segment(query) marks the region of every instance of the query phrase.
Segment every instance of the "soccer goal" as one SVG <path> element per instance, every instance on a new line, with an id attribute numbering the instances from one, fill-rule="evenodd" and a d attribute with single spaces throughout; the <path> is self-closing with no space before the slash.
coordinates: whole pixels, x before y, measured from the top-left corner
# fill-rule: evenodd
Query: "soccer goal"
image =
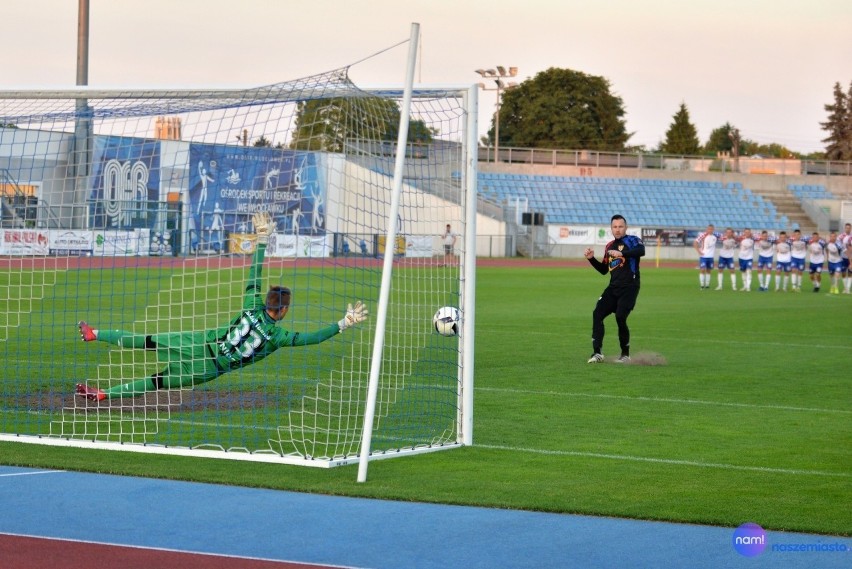
<path id="1" fill-rule="evenodd" d="M 473 321 L 475 210 L 476 90 L 468 87 L 410 88 L 410 105 L 403 105 L 405 88 L 359 89 L 344 69 L 249 90 L 118 91 L 83 88 L 62 91 L 0 92 L 0 357 L 0 440 L 296 464 L 326 467 L 358 462 L 367 408 L 372 409 L 370 459 L 452 448 L 472 443 Z M 258 246 L 252 215 L 270 211 L 277 226 L 265 250 L 260 288 L 281 284 L 292 291 L 290 310 L 278 326 L 304 335 L 338 322 L 351 302 L 365 301 L 371 314 L 366 321 L 315 345 L 284 347 L 265 359 L 205 382 L 175 388 L 158 373 L 178 362 L 188 375 L 205 366 L 210 352 L 244 307 L 249 269 Z M 463 318 L 458 336 L 437 334 L 432 315 L 443 306 L 457 307 Z M 208 330 L 204 344 L 181 346 L 193 358 L 179 362 L 155 346 L 165 337 L 196 338 Z M 76 383 L 101 393 L 143 379 L 152 387 L 99 400 L 75 394 Z M 83 319 L 99 332 L 98 341 L 83 342 L 77 325 Z M 401 180 L 396 217 L 389 220 L 395 180 Z M 374 403 L 367 400 L 372 370 L 378 377 Z M 378 306 L 383 279 L 390 279 L 386 306 Z M 382 345 L 377 369 L 372 352 L 380 328 Z M 408 137 L 398 144 L 403 115 L 408 118 Z M 118 331 L 135 340 L 103 341 Z"/>

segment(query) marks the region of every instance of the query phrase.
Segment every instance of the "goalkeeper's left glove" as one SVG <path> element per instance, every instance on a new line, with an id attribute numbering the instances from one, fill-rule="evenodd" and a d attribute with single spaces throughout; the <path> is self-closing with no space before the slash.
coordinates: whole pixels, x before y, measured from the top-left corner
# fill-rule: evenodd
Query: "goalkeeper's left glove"
<path id="1" fill-rule="evenodd" d="M 268 243 L 269 237 L 275 231 L 276 225 L 268 212 L 258 212 L 253 215 L 253 223 L 254 225 L 258 243 L 264 244 Z"/>
<path id="2" fill-rule="evenodd" d="M 367 306 L 360 301 L 357 301 L 354 306 L 350 303 L 348 306 L 345 316 L 337 323 L 341 332 L 352 326 L 360 323 L 367 319 L 368 315 Z"/>

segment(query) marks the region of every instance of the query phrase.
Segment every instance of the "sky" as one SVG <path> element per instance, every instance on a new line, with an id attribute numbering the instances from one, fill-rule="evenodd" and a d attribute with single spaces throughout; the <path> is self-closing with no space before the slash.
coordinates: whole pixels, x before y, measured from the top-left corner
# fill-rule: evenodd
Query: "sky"
<path id="1" fill-rule="evenodd" d="M 359 85 L 401 85 L 405 78 L 407 43 L 386 49 L 409 39 L 412 22 L 420 24 L 420 47 L 415 82 L 432 85 L 470 85 L 481 81 L 474 69 L 517 66 L 520 82 L 552 67 L 572 69 L 608 79 L 612 93 L 622 98 L 631 144 L 654 148 L 662 141 L 681 103 L 685 103 L 703 144 L 712 130 L 728 123 L 738 128 L 743 138 L 762 143 L 779 143 L 798 153 L 824 150 L 826 104 L 832 103 L 835 82 L 848 92 L 852 78 L 852 2 L 845 0 L 363 0 L 90 0 L 89 86 L 97 87 L 252 87 L 296 79 L 361 61 L 350 69 L 350 77 Z M 0 52 L 0 89 L 73 87 L 76 81 L 78 0 L 1 0 L 4 47 Z M 495 91 L 480 92 L 479 130 L 481 135 L 489 128 L 496 100 Z"/>

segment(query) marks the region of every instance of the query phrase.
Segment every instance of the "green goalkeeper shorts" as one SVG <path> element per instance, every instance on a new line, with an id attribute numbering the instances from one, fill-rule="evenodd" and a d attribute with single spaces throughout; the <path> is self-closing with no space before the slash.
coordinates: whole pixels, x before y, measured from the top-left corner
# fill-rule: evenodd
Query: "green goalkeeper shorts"
<path id="1" fill-rule="evenodd" d="M 223 373 L 216 364 L 206 342 L 204 332 L 177 332 L 152 335 L 152 340 L 156 343 L 158 361 L 165 364 L 164 376 L 179 377 L 183 380 L 192 378 L 195 383 L 208 381 L 217 377 Z"/>

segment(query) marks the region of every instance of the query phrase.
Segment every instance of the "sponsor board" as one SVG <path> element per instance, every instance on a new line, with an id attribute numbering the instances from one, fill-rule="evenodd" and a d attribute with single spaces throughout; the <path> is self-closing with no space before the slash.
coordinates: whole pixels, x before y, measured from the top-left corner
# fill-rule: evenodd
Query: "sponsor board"
<path id="1" fill-rule="evenodd" d="M 432 257 L 434 251 L 439 251 L 443 252 L 443 247 L 440 242 L 437 247 L 433 247 L 433 242 L 434 238 L 431 236 L 405 236 L 406 243 L 405 250 L 405 256 L 411 258 L 428 258 Z"/>
<path id="2" fill-rule="evenodd" d="M 108 231 L 104 230 L 97 230 L 93 231 L 94 244 L 93 249 L 93 255 L 110 257 L 123 256 L 148 256 L 150 245 L 150 230 L 146 228 L 127 231 L 117 230 Z"/>
<path id="3" fill-rule="evenodd" d="M 0 254 L 7 255 L 34 256 L 48 255 L 49 251 L 49 232 L 46 230 L 22 229 L 5 229 L 0 231 Z"/>
<path id="4" fill-rule="evenodd" d="M 657 244 L 664 246 L 682 246 L 686 245 L 687 239 L 687 233 L 685 229 L 646 228 L 642 228 L 641 237 L 647 246 Z"/>
<path id="5" fill-rule="evenodd" d="M 610 227 L 600 227 L 596 229 L 595 244 L 601 245 L 605 245 L 614 239 Z M 634 235 L 642 238 L 642 229 L 638 227 L 627 227 L 627 235 Z"/>
<path id="6" fill-rule="evenodd" d="M 567 245 L 582 244 L 586 245 L 595 243 L 595 227 L 591 226 L 548 225 L 548 236 L 553 243 L 560 245 Z"/>
<path id="7" fill-rule="evenodd" d="M 89 230 L 48 230 L 50 254 L 58 256 L 91 255 L 94 249 L 94 233 Z"/>
<path id="8" fill-rule="evenodd" d="M 253 254 L 256 248 L 257 235 L 253 234 L 231 233 L 228 237 L 228 252 L 232 254 L 249 255 Z"/>
<path id="9" fill-rule="evenodd" d="M 267 257 L 284 258 L 325 258 L 331 255 L 333 236 L 332 234 L 320 235 L 315 236 L 284 234 L 279 233 L 271 236 L 267 250 Z"/>

